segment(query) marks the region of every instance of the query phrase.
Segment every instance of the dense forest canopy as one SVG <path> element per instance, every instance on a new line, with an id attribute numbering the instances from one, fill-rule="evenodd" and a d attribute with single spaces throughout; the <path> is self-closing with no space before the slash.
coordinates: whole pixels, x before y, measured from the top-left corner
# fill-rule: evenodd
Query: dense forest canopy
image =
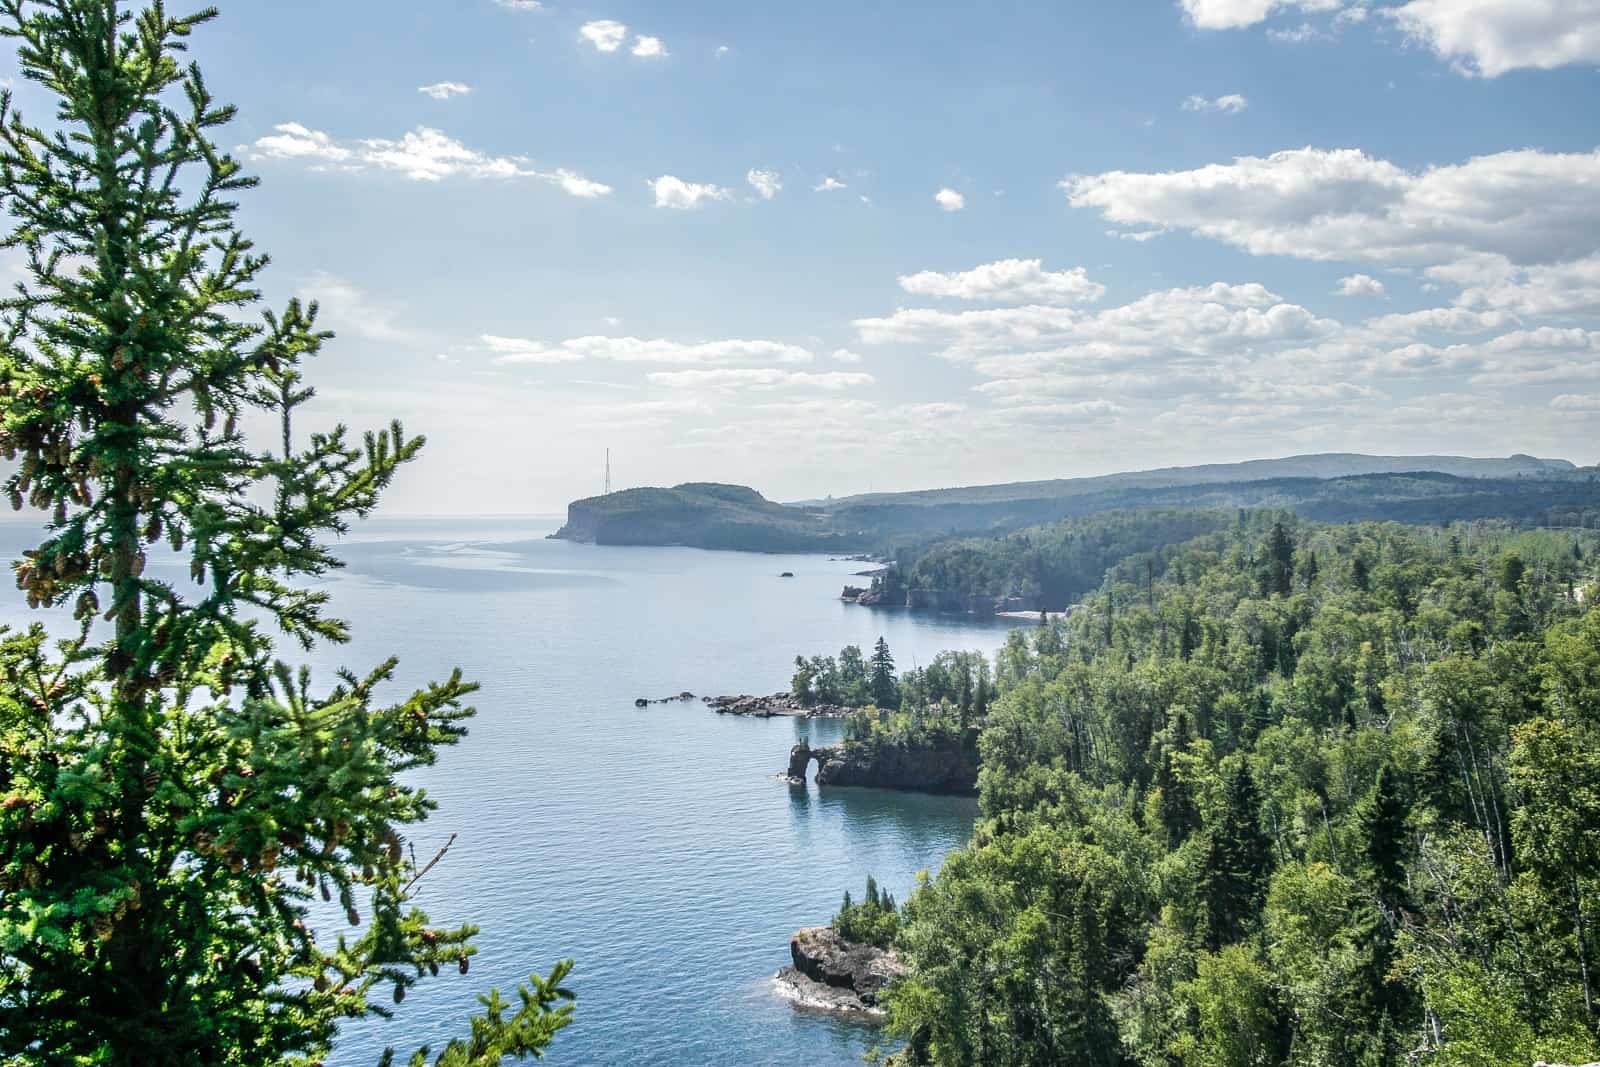
<path id="1" fill-rule="evenodd" d="M 1522 531 L 1492 522 L 1423 529 L 1384 524 L 1321 526 L 1280 515 L 1265 526 L 1251 520 L 1159 554 L 1123 561 L 1069 621 L 1013 633 L 995 663 L 999 694 L 982 721 L 981 822 L 971 842 L 906 902 L 896 942 L 913 971 L 888 997 L 906 1062 L 946 1065 L 1295 1065 L 1429 1063 L 1477 1066 L 1600 1058 L 1594 921 L 1600 898 L 1600 615 L 1594 609 L 1596 536 L 1584 531 Z"/>

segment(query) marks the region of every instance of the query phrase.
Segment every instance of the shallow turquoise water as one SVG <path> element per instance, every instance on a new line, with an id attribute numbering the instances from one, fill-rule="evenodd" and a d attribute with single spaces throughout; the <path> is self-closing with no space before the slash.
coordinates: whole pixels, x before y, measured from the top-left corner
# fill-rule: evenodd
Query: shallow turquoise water
<path id="1" fill-rule="evenodd" d="M 1005 639 L 1004 627 L 862 609 L 835 599 L 859 565 L 817 557 L 581 546 L 542 539 L 552 526 L 524 521 L 379 521 L 365 525 L 343 550 L 349 567 L 331 583 L 336 611 L 355 623 L 353 644 L 312 657 L 319 668 L 365 668 L 394 652 L 407 685 L 441 677 L 455 664 L 483 685 L 469 737 L 420 777 L 442 806 L 415 838 L 421 854 L 458 832 L 456 846 L 426 880 L 422 904 L 437 922 L 474 920 L 484 928 L 469 976 L 449 972 L 414 989 L 395 1020 L 351 1026 L 341 1038 L 335 1064 L 372 1064 L 386 1043 L 403 1050 L 450 1037 L 490 984 L 506 989 L 563 956 L 576 958 L 577 1020 L 549 1050 L 551 1063 L 597 1065 L 856 1065 L 875 1032 L 795 1010 L 770 987 L 793 929 L 831 917 L 845 888 L 858 894 L 869 873 L 902 898 L 920 869 L 933 869 L 971 830 L 972 801 L 847 789 L 794 788 L 776 779 L 795 740 L 833 741 L 838 723 L 724 718 L 696 702 L 634 708 L 635 696 L 774 691 L 786 687 L 793 657 L 886 638 L 903 668 L 951 647 L 993 651 Z M 0 532 L 9 551 L 25 536 L 10 525 Z M 8 601 L 0 621 L 17 621 L 24 614 Z"/>

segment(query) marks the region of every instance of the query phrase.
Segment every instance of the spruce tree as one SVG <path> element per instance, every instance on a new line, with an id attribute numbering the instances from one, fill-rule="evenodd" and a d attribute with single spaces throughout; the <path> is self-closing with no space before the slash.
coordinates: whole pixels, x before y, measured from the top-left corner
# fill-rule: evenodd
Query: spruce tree
<path id="1" fill-rule="evenodd" d="M 892 708 L 897 707 L 899 703 L 899 691 L 894 671 L 895 664 L 885 639 L 881 635 L 875 646 L 871 661 L 871 670 L 870 681 L 874 701 L 879 707 Z"/>
<path id="2" fill-rule="evenodd" d="M 1287 596 L 1291 593 L 1294 573 L 1293 544 L 1282 522 L 1274 522 L 1270 531 L 1266 548 L 1266 571 L 1263 578 L 1264 592 L 1269 595 Z"/>
<path id="3" fill-rule="evenodd" d="M 1260 827 L 1259 796 L 1248 767 L 1241 761 L 1227 779 L 1225 805 L 1217 827 L 1212 831 L 1202 889 L 1208 908 L 1208 947 L 1214 949 L 1241 939 L 1260 913 L 1272 867 L 1271 840 Z"/>
<path id="4" fill-rule="evenodd" d="M 434 803 L 400 778 L 462 737 L 472 686 L 457 673 L 392 702 L 377 695 L 397 673 L 393 659 L 324 687 L 276 656 L 275 640 L 308 647 L 348 636 L 310 580 L 339 565 L 327 542 L 373 509 L 396 472 L 423 444 L 396 425 L 355 442 L 343 428 L 302 438 L 292 417 L 312 396 L 300 369 L 326 342 L 313 304 L 266 311 L 256 287 L 268 261 L 237 228 L 235 199 L 256 184 L 215 141 L 235 111 L 213 100 L 197 67 L 180 63 L 187 39 L 217 12 L 171 17 L 157 0 L 136 9 L 124 0 L 0 0 L 0 32 L 17 43 L 22 74 L 58 99 L 52 126 L 32 126 L 0 95 L 0 197 L 11 228 L 3 244 L 25 262 L 24 279 L 0 306 L 0 452 L 21 462 L 4 486 L 13 504 L 48 516 L 40 541 L 14 569 L 30 607 L 72 609 L 71 631 L 0 633 L 0 1058 L 10 1062 L 162 1065 L 314 1063 L 327 1056 L 339 1021 L 388 1012 L 420 978 L 447 967 L 466 973 L 476 927 L 436 928 L 411 901 L 437 854 L 407 837 Z M 440 1051 L 436 1063 L 487 1064 L 540 1051 L 569 1019 L 564 962 L 510 1004 L 491 992 L 468 1037 Z M 316 896 L 340 902 L 352 933 L 315 929 L 311 906 Z M 265 413 L 280 423 L 270 448 L 241 431 L 240 417 Z M 150 564 L 153 557 L 187 566 L 187 583 Z"/>

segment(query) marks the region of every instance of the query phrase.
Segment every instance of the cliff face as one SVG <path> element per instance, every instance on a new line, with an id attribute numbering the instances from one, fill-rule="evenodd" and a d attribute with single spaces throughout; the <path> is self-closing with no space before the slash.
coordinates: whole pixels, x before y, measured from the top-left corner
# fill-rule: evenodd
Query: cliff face
<path id="1" fill-rule="evenodd" d="M 817 783 L 822 786 L 860 786 L 945 794 L 971 795 L 977 792 L 978 761 L 976 756 L 957 741 L 920 745 L 847 743 L 837 747 L 812 750 L 812 757 L 818 762 Z"/>

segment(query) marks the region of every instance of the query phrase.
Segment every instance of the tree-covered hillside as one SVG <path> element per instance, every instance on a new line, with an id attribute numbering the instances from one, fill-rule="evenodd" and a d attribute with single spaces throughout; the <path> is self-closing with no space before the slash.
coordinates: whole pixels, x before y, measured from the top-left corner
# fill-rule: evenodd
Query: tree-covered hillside
<path id="1" fill-rule="evenodd" d="M 1000 698 L 989 708 L 980 741 L 982 820 L 972 841 L 907 902 L 897 943 L 913 972 L 888 998 L 907 1062 L 946 1065 L 1297 1065 L 1421 1063 L 1470 1067 L 1600 1058 L 1595 921 L 1600 904 L 1600 612 L 1593 611 L 1594 534 L 1521 531 L 1490 523 L 1422 529 L 1390 525 L 1319 526 L 1283 516 L 1279 523 L 1211 535 L 1169 555 L 1155 573 L 1147 560 L 1126 560 L 1070 621 L 1015 633 L 996 661 Z"/>
<path id="2" fill-rule="evenodd" d="M 1325 521 L 1392 520 L 1425 525 L 1495 518 L 1529 526 L 1600 525 L 1600 487 L 1593 470 L 1528 459 L 1522 474 L 1490 476 L 1514 461 L 1458 461 L 1442 456 L 1438 464 L 1488 473 L 1473 476 L 1437 471 L 1388 471 L 1332 477 L 1265 475 L 1280 468 L 1303 469 L 1290 460 L 998 487 L 870 496 L 802 506 L 777 505 L 746 487 L 696 483 L 665 489 L 634 489 L 573 502 L 559 538 L 605 544 L 632 545 L 684 544 L 698 547 L 763 551 L 859 551 L 905 556 L 952 539 L 995 536 L 1051 522 L 1128 510 L 1271 508 L 1292 510 L 1303 517 Z M 1217 481 L 1218 472 L 1246 471 L 1238 480 Z M 1349 457 L 1375 462 L 1382 457 Z"/>

